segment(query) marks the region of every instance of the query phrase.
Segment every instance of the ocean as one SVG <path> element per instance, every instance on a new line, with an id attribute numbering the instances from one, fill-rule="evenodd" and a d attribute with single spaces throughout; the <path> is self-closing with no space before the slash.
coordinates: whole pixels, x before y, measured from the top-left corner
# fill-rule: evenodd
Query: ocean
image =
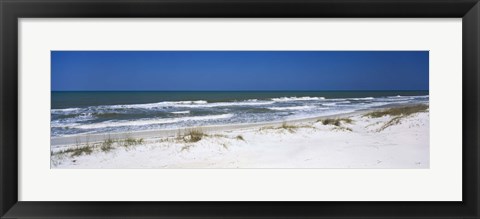
<path id="1" fill-rule="evenodd" d="M 185 128 L 198 126 L 232 124 L 271 122 L 347 113 L 367 109 L 407 103 L 429 103 L 429 91 L 133 91 L 89 92 L 79 91 L 52 91 L 51 96 L 51 136 L 53 137 L 92 133 L 103 133 L 126 132 L 145 130 Z"/>

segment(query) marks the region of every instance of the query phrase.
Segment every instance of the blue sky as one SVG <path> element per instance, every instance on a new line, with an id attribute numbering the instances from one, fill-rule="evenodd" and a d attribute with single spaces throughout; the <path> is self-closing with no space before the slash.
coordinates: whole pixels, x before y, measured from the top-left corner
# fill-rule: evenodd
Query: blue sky
<path id="1" fill-rule="evenodd" d="M 51 51 L 52 91 L 95 91 L 188 90 L 200 91 L 205 90 L 428 90 L 429 84 L 429 51 Z"/>

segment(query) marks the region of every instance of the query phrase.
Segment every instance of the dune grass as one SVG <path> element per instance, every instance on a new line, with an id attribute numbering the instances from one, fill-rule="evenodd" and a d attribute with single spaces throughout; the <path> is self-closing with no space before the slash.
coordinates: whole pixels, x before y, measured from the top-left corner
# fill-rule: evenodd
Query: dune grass
<path id="1" fill-rule="evenodd" d="M 100 148 L 102 152 L 108 152 L 114 149 L 113 145 L 115 142 L 114 140 L 109 137 L 110 138 L 105 139 L 102 143 Z"/>
<path id="2" fill-rule="evenodd" d="M 89 142 L 89 138 L 87 135 L 86 140 L 86 142 L 83 146 L 78 138 L 76 140 L 75 147 L 65 149 L 58 152 L 55 154 L 70 154 L 71 157 L 74 157 L 79 156 L 84 154 L 88 155 L 92 153 L 93 151 L 93 144 L 92 146 Z"/>
<path id="3" fill-rule="evenodd" d="M 178 133 L 177 136 L 178 139 L 182 140 L 187 143 L 194 143 L 200 141 L 206 134 L 200 129 L 192 129 L 188 130 L 185 130 L 184 133 Z"/>
<path id="4" fill-rule="evenodd" d="M 122 140 L 121 141 L 122 146 L 127 147 L 143 144 L 144 143 L 144 139 L 142 138 L 137 138 L 139 139 L 128 137 Z"/>
<path id="5" fill-rule="evenodd" d="M 353 123 L 353 120 L 349 118 L 337 118 L 333 119 L 331 118 L 326 118 L 328 119 L 323 119 L 317 120 L 317 122 L 321 122 L 324 125 L 333 125 L 338 127 L 342 125 L 342 123 L 350 124 Z"/>
<path id="6" fill-rule="evenodd" d="M 364 116 L 374 118 L 379 118 L 385 116 L 391 116 L 392 118 L 384 124 L 378 129 L 377 128 L 377 132 L 380 132 L 391 126 L 395 125 L 400 124 L 402 119 L 413 114 L 428 111 L 429 107 L 428 105 L 424 104 L 416 104 L 418 105 L 413 105 L 409 106 L 392 108 L 380 111 L 371 112 L 364 115 Z"/>
<path id="7" fill-rule="evenodd" d="M 264 131 L 274 129 L 276 129 L 272 126 L 263 126 L 265 127 L 261 127 L 257 130 L 260 131 Z"/>
<path id="8" fill-rule="evenodd" d="M 71 153 L 71 157 L 74 157 L 79 156 L 84 154 L 89 155 L 93 152 L 93 148 L 89 145 L 87 143 L 87 145 L 75 148 L 70 149 L 66 149 L 71 151 L 65 153 Z"/>
<path id="9" fill-rule="evenodd" d="M 405 117 L 406 116 L 397 116 L 395 117 L 394 117 L 381 126 L 378 130 L 377 128 L 377 132 L 380 132 L 391 126 L 396 125 L 401 123 L 401 119 Z"/>
<path id="10" fill-rule="evenodd" d="M 401 107 L 390 108 L 385 110 L 371 112 L 364 115 L 364 116 L 373 118 L 377 118 L 385 116 L 408 116 L 416 113 L 423 112 L 427 111 L 429 108 L 429 106 L 424 104 L 418 104 L 416 105 Z"/>
<path id="11" fill-rule="evenodd" d="M 314 128 L 312 129 L 316 128 L 310 125 L 298 125 L 288 124 L 287 122 L 283 122 L 282 125 L 274 129 L 288 130 L 286 131 L 289 131 L 291 133 L 295 133 L 297 129 L 302 128 Z"/>
<path id="12" fill-rule="evenodd" d="M 281 126 L 278 128 L 287 130 L 292 133 L 296 131 L 296 129 L 300 128 L 299 127 L 294 125 L 288 124 L 285 122 L 283 122 Z"/>
<path id="13" fill-rule="evenodd" d="M 331 130 L 346 131 L 352 132 L 353 130 L 351 128 L 347 127 L 340 126 L 336 126 Z"/>
<path id="14" fill-rule="evenodd" d="M 68 154 L 72 157 L 75 157 L 83 155 L 89 155 L 96 151 L 101 151 L 106 153 L 116 148 L 115 145 L 120 146 L 128 147 L 136 145 L 143 144 L 144 142 L 143 138 L 131 138 L 129 137 L 125 139 L 120 140 L 116 140 L 109 137 L 100 142 L 92 143 L 88 142 L 88 137 L 87 142 L 82 144 L 79 140 L 76 140 L 75 146 L 62 150 L 55 152 L 51 152 L 51 156 L 64 154 Z"/>
<path id="15" fill-rule="evenodd" d="M 188 151 L 192 148 L 196 146 L 195 145 L 190 143 L 195 143 L 207 138 L 228 139 L 234 139 L 238 140 L 245 141 L 243 136 L 242 135 L 238 135 L 234 137 L 230 137 L 226 135 L 222 134 L 207 134 L 199 128 L 191 128 L 193 129 L 188 129 L 183 131 L 183 132 L 180 131 L 177 133 L 176 140 L 181 142 L 186 143 L 186 144 L 181 147 L 180 151 Z M 220 142 L 216 141 L 225 149 L 228 150 L 228 144 L 225 142 Z"/>
<path id="16" fill-rule="evenodd" d="M 286 130 L 290 132 L 291 133 L 295 133 L 297 129 L 302 128 L 316 128 L 310 125 L 300 125 L 288 124 L 287 122 L 283 122 L 280 126 L 265 126 L 258 129 L 258 131 L 275 130 Z"/>
<path id="17" fill-rule="evenodd" d="M 244 137 L 241 135 L 237 135 L 236 138 L 238 140 L 245 141 Z"/>

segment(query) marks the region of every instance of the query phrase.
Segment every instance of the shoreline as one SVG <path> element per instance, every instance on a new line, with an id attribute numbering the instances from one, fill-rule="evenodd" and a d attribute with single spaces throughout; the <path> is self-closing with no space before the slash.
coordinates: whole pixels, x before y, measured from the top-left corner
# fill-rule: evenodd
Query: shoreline
<path id="1" fill-rule="evenodd" d="M 125 132 L 90 134 L 80 134 L 67 136 L 53 137 L 50 138 L 50 145 L 51 149 L 55 148 L 56 149 L 66 147 L 78 143 L 98 143 L 110 138 L 115 140 L 129 138 L 158 138 L 173 137 L 179 134 L 183 134 L 186 130 L 193 129 L 200 129 L 204 132 L 208 132 L 209 133 L 214 132 L 231 131 L 244 129 L 257 128 L 267 126 L 277 126 L 286 123 L 299 123 L 316 121 L 320 119 L 333 119 L 341 117 L 349 117 L 376 111 L 380 111 L 388 109 L 414 105 L 418 104 L 406 103 L 408 104 L 391 104 L 375 108 L 359 110 L 352 112 L 321 116 L 293 119 L 290 120 L 254 123 L 226 124 L 222 125 L 216 125 L 200 126 L 179 128 L 171 129 L 149 130 Z"/>
<path id="2" fill-rule="evenodd" d="M 268 126 L 277 126 L 286 123 L 299 123 L 316 121 L 320 119 L 333 119 L 341 117 L 349 117 L 370 112 L 384 110 L 390 108 L 407 106 L 412 104 L 407 105 L 403 105 L 383 107 L 372 109 L 359 110 L 354 112 L 342 113 L 331 115 L 319 116 L 307 118 L 301 118 L 281 121 L 277 121 L 256 123 L 249 123 L 231 124 L 217 125 L 201 126 L 189 127 L 170 129 L 150 130 L 126 132 L 91 134 L 82 134 L 67 136 L 55 137 L 51 137 L 50 146 L 56 148 L 60 148 L 63 146 L 68 146 L 77 143 L 97 143 L 109 138 L 117 140 L 117 139 L 134 138 L 159 138 L 172 137 L 181 134 L 190 129 L 198 129 L 209 133 L 213 132 L 232 131 L 244 129 L 257 128 Z"/>

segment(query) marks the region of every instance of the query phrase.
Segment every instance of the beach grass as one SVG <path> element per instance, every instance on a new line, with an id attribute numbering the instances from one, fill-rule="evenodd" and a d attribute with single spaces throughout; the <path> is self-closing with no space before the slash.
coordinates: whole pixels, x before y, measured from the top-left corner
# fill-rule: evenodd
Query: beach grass
<path id="1" fill-rule="evenodd" d="M 144 143 L 144 139 L 142 138 L 137 138 L 139 139 L 128 137 L 126 138 L 121 141 L 123 146 L 126 147 L 134 146 L 135 145 L 139 145 Z"/>
<path id="2" fill-rule="evenodd" d="M 236 138 L 238 140 L 245 141 L 244 137 L 241 135 L 237 135 Z"/>
<path id="3" fill-rule="evenodd" d="M 316 128 L 310 125 L 298 125 L 290 124 L 286 122 L 284 122 L 279 126 L 265 126 L 258 129 L 258 131 L 262 131 L 273 130 L 286 130 L 291 133 L 295 133 L 297 129 L 304 128 Z"/>
<path id="4" fill-rule="evenodd" d="M 87 136 L 85 145 L 82 145 L 80 140 L 78 138 L 74 141 L 76 141 L 75 145 L 76 145 L 75 147 L 60 151 L 59 154 L 67 154 L 67 153 L 71 154 L 71 157 L 74 157 L 79 156 L 84 154 L 89 155 L 93 152 L 93 147 L 89 142 L 89 136 Z"/>
<path id="5" fill-rule="evenodd" d="M 102 143 L 100 148 L 102 152 L 108 152 L 114 149 L 113 145 L 115 142 L 114 140 L 109 137 L 110 138 L 105 139 Z"/>
<path id="6" fill-rule="evenodd" d="M 218 138 L 226 138 L 227 136 L 228 135 L 220 134 L 216 134 L 210 135 L 204 134 L 204 136 L 206 136 Z"/>
<path id="7" fill-rule="evenodd" d="M 69 149 L 66 150 L 65 153 L 71 153 L 71 157 L 74 157 L 79 156 L 84 154 L 89 155 L 93 152 L 93 148 L 88 144 L 87 145 L 75 148 Z"/>
<path id="8" fill-rule="evenodd" d="M 391 126 L 395 125 L 400 124 L 402 119 L 413 114 L 423 112 L 427 112 L 429 108 L 429 106 L 425 104 L 418 104 L 416 105 L 415 105 L 400 107 L 391 108 L 384 110 L 372 112 L 365 114 L 364 117 L 377 118 L 379 118 L 385 116 L 389 116 L 393 117 L 386 122 L 380 127 L 375 131 L 380 132 Z"/>
<path id="9" fill-rule="evenodd" d="M 98 150 L 106 153 L 116 148 L 115 146 L 121 145 L 127 148 L 131 146 L 143 144 L 145 139 L 141 138 L 130 138 L 130 137 L 120 140 L 116 140 L 109 137 L 100 142 L 89 143 L 87 137 L 87 142 L 83 144 L 77 139 L 74 147 L 69 148 L 55 152 L 51 152 L 51 155 L 70 154 L 71 157 L 75 157 L 83 155 L 91 155 L 94 151 Z"/>
<path id="10" fill-rule="evenodd" d="M 257 130 L 259 131 L 263 131 L 273 129 L 275 128 L 272 126 L 264 126 L 262 127 L 261 127 Z"/>
<path id="11" fill-rule="evenodd" d="M 377 132 L 380 132 L 391 126 L 396 125 L 401 123 L 401 119 L 407 116 L 400 115 L 402 116 L 398 116 L 394 117 L 381 126 L 378 130 L 377 128 Z"/>
<path id="12" fill-rule="evenodd" d="M 289 132 L 294 133 L 299 127 L 294 125 L 288 124 L 286 123 L 288 122 L 283 122 L 281 126 L 278 128 L 288 130 Z"/>
<path id="13" fill-rule="evenodd" d="M 349 118 L 337 118 L 331 119 L 333 118 L 326 118 L 328 119 L 323 119 L 317 120 L 317 122 L 321 122 L 324 125 L 328 125 L 341 126 L 343 121 L 344 124 L 345 123 L 349 124 L 353 123 L 353 120 Z"/>
<path id="14" fill-rule="evenodd" d="M 414 114 L 414 113 L 425 112 L 429 109 L 429 106 L 425 104 L 418 104 L 416 105 L 390 108 L 385 110 L 371 112 L 364 115 L 364 116 L 373 118 L 377 118 L 385 116 L 408 116 Z"/>
<path id="15" fill-rule="evenodd" d="M 179 133 L 177 137 L 187 143 L 194 143 L 199 141 L 202 140 L 203 137 L 206 136 L 204 132 L 200 129 L 188 129 L 190 130 L 186 130 L 183 134 Z"/>
<path id="16" fill-rule="evenodd" d="M 353 130 L 351 128 L 347 127 L 339 126 L 334 127 L 332 130 L 345 131 L 347 131 L 352 132 Z"/>

